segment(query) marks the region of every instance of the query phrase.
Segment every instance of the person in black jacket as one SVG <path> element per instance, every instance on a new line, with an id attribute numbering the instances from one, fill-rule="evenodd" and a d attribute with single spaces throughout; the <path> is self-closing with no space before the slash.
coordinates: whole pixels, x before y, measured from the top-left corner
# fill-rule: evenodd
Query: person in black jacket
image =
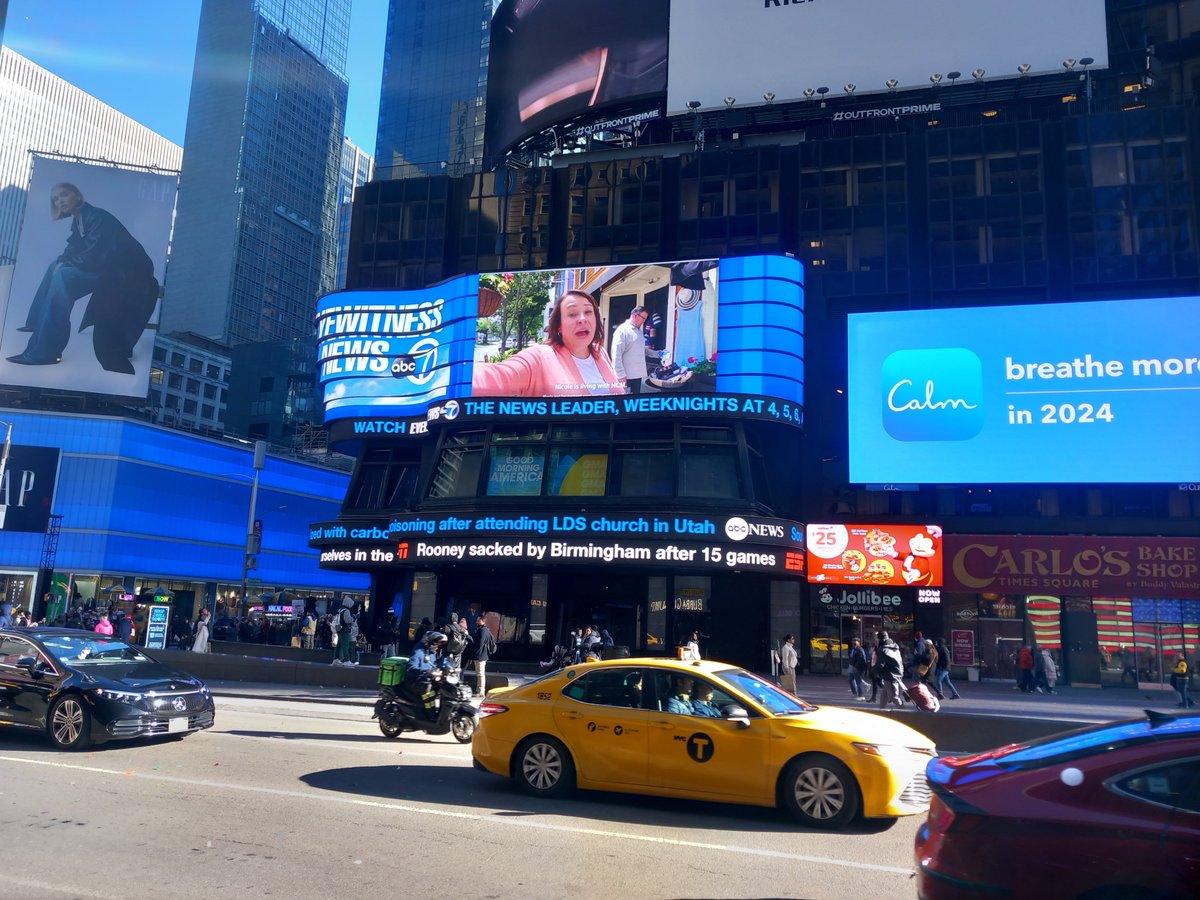
<path id="1" fill-rule="evenodd" d="M 486 664 L 497 649 L 496 641 L 483 616 L 479 616 L 476 621 L 476 629 L 474 637 L 475 650 L 474 657 L 476 676 L 477 694 L 483 697 L 486 693 L 486 683 L 485 674 Z"/>
<path id="2" fill-rule="evenodd" d="M 159 285 L 154 276 L 154 265 L 144 248 L 111 212 L 87 204 L 78 186 L 62 181 L 51 190 L 51 215 L 54 220 L 72 217 L 71 231 L 64 252 L 50 264 L 31 303 L 24 326 L 18 330 L 32 333 L 24 351 L 7 359 L 20 365 L 50 365 L 58 363 L 69 340 L 71 314 L 76 300 L 92 295 L 79 329 L 94 326 L 93 345 L 101 365 L 107 370 L 131 374 L 136 371 L 129 359 L 151 316 L 157 302 Z"/>

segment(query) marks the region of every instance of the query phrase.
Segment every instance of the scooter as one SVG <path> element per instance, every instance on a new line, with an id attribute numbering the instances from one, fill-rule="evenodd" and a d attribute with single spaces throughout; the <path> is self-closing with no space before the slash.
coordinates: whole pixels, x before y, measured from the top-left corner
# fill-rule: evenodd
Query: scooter
<path id="1" fill-rule="evenodd" d="M 461 682 L 461 671 L 456 668 L 446 670 L 434 669 L 430 686 L 437 694 L 436 719 L 429 718 L 423 704 L 404 693 L 402 685 L 380 687 L 380 695 L 375 705 L 373 717 L 378 719 L 381 732 L 386 738 L 394 739 L 406 731 L 422 731 L 430 735 L 450 734 L 461 743 L 471 742 L 479 720 L 478 711 L 471 703 L 473 693 L 470 686 Z"/>

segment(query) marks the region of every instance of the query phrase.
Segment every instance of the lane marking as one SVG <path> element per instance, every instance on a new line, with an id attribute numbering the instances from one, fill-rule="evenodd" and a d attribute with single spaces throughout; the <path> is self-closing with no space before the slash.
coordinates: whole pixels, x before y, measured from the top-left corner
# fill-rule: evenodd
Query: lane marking
<path id="1" fill-rule="evenodd" d="M 454 819 L 520 828 L 534 829 L 565 834 L 610 838 L 655 845 L 714 851 L 754 857 L 763 857 L 897 875 L 912 876 L 912 866 L 896 867 L 728 844 L 719 844 L 536 821 L 499 815 L 450 811 L 438 807 L 376 801 L 308 792 L 249 785 L 233 785 L 200 779 L 190 779 L 157 774 L 135 773 L 128 775 L 122 770 L 49 761 L 0 756 L 0 762 L 10 762 L 23 765 L 90 773 L 122 778 L 134 778 L 179 785 L 241 792 L 292 799 L 299 799 Z"/>
<path id="2" fill-rule="evenodd" d="M 18 878 L 7 872 L 0 872 L 0 883 L 10 884 L 23 888 L 58 893 L 75 897 L 81 897 L 94 898 L 94 900 L 122 900 L 123 895 L 117 895 L 103 894 L 89 889 L 77 887 L 64 887 L 37 880 Z"/>
<path id="3" fill-rule="evenodd" d="M 357 751 L 422 758 L 445 760 L 459 763 L 464 767 L 468 767 L 472 764 L 469 755 L 455 755 L 429 752 L 420 750 L 396 749 L 403 748 L 403 743 L 393 747 L 381 746 L 347 746 L 348 742 L 334 738 L 328 741 L 316 739 L 291 739 L 284 737 L 236 734 L 229 732 L 209 730 L 207 735 L 246 740 L 256 740 L 277 742 L 291 746 L 307 746 L 325 750 L 335 748 L 340 750 L 351 749 Z"/>

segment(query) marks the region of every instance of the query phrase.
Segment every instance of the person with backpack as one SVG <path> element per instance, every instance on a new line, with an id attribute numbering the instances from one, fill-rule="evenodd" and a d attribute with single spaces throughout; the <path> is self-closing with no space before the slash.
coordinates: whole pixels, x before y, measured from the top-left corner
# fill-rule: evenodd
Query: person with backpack
<path id="1" fill-rule="evenodd" d="M 486 683 L 485 672 L 487 663 L 496 652 L 497 644 L 491 631 L 487 626 L 485 617 L 481 615 L 476 620 L 477 627 L 474 638 L 475 649 L 474 653 L 477 693 L 481 697 L 486 695 Z"/>
<path id="2" fill-rule="evenodd" d="M 466 626 L 460 619 L 456 612 L 450 612 L 450 619 L 445 631 L 447 638 L 445 649 L 446 658 L 450 665 L 457 668 L 461 668 L 463 654 L 471 641 Z"/>
<path id="3" fill-rule="evenodd" d="M 305 649 L 313 649 L 317 630 L 317 624 L 315 616 L 312 611 L 306 611 L 300 629 L 301 646 Z"/>
<path id="4" fill-rule="evenodd" d="M 336 642 L 335 655 L 332 665 L 357 665 L 352 658 L 354 639 L 352 631 L 356 624 L 351 608 L 354 602 L 348 597 L 342 599 L 342 606 L 331 622 L 331 628 Z"/>
<path id="5" fill-rule="evenodd" d="M 905 691 L 903 680 L 904 664 L 900 648 L 885 630 L 877 633 L 877 662 L 873 676 L 877 673 L 881 683 L 879 694 L 879 703 L 881 707 L 890 705 L 903 706 Z"/>

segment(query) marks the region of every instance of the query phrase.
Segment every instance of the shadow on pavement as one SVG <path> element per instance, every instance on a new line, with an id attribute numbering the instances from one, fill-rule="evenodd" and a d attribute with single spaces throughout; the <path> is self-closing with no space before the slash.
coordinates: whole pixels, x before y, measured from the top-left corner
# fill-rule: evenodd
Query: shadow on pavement
<path id="1" fill-rule="evenodd" d="M 396 744 L 401 744 L 401 740 L 388 741 L 379 734 L 368 735 L 322 732 L 293 732 L 271 731 L 237 730 L 229 730 L 221 732 L 229 735 L 273 739 L 284 741 L 295 740 L 315 740 L 326 741 L 383 744 L 387 743 Z M 436 742 L 429 740 L 420 740 L 425 744 L 431 744 Z"/>
<path id="2" fill-rule="evenodd" d="M 701 829 L 724 833 L 823 834 L 828 833 L 796 824 L 780 811 L 760 807 L 582 790 L 564 799 L 544 800 L 526 796 L 510 782 L 480 771 L 420 764 L 350 767 L 313 772 L 299 779 L 313 789 L 355 794 L 378 802 L 441 804 L 450 807 L 475 807 L 481 817 L 511 818 L 537 816 L 559 816 L 577 820 L 576 827 L 603 829 L 612 824 Z M 895 820 L 858 821 L 837 834 L 848 836 L 874 835 L 891 827 Z"/>

